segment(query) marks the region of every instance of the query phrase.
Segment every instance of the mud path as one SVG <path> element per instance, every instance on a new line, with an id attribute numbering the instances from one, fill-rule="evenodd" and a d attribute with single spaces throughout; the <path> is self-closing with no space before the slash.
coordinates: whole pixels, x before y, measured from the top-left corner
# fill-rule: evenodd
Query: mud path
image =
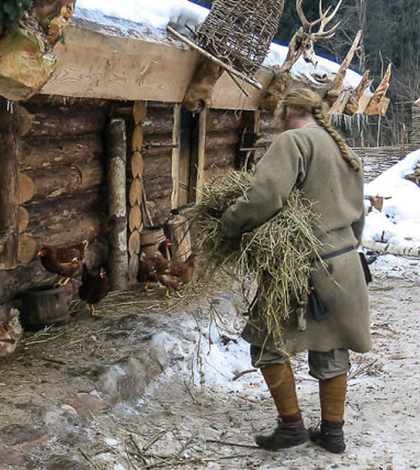
<path id="1" fill-rule="evenodd" d="M 374 280 L 370 288 L 372 304 L 372 325 L 375 343 L 373 351 L 363 355 L 354 355 L 350 376 L 345 430 L 348 450 L 341 456 L 332 455 L 310 444 L 274 453 L 266 452 L 254 447 L 253 434 L 271 431 L 275 425 L 275 410 L 260 374 L 254 371 L 232 380 L 239 372 L 250 369 L 247 347 L 238 336 L 240 322 L 234 312 L 242 308 L 235 294 L 223 293 L 223 285 L 218 285 L 207 297 L 196 293 L 181 301 L 164 301 L 159 293 L 147 295 L 138 292 L 107 298 L 98 320 L 81 311 L 74 313 L 72 324 L 44 332 L 28 334 L 16 354 L 0 362 L 0 469 L 72 470 L 87 469 L 241 469 L 319 469 L 402 470 L 420 468 L 420 449 L 418 433 L 419 407 L 419 291 L 420 281 L 418 260 L 387 256 L 379 258 L 372 266 Z M 317 425 L 319 418 L 317 382 L 308 376 L 305 354 L 293 359 L 301 408 L 307 425 Z"/>

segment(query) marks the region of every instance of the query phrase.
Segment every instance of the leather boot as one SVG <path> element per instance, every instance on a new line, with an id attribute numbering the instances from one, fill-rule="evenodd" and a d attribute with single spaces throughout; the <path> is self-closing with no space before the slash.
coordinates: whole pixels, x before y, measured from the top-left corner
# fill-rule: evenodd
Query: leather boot
<path id="1" fill-rule="evenodd" d="M 344 439 L 344 435 L 343 430 L 344 421 L 340 422 L 331 422 L 324 420 L 322 420 L 320 428 L 309 428 L 310 440 L 324 448 L 330 452 L 335 453 L 343 453 L 346 447 Z"/>
<path id="2" fill-rule="evenodd" d="M 309 428 L 310 437 L 313 442 L 321 446 L 332 453 L 342 453 L 346 449 L 343 432 L 345 403 L 347 384 L 347 373 L 333 378 L 319 381 L 319 385 L 321 406 L 322 419 L 320 428 Z"/>
<path id="3" fill-rule="evenodd" d="M 305 429 L 300 411 L 294 415 L 293 415 L 279 419 L 279 423 L 278 426 L 272 434 L 267 436 L 260 435 L 256 436 L 255 441 L 258 446 L 267 450 L 274 451 L 299 445 L 305 442 L 309 439 L 308 431 Z"/>
<path id="4" fill-rule="evenodd" d="M 289 360 L 283 364 L 279 364 L 263 367 L 261 370 L 269 389 L 279 414 L 279 423 L 277 428 L 271 435 L 265 436 L 256 436 L 256 441 L 257 445 L 265 449 L 272 451 L 301 444 L 309 439 L 308 431 L 304 427 L 302 417 L 299 409 L 293 372 Z"/>

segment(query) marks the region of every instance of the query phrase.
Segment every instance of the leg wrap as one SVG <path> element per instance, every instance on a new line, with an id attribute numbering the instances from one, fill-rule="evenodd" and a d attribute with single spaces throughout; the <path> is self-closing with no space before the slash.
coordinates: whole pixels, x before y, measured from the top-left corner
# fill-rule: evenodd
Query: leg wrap
<path id="1" fill-rule="evenodd" d="M 321 404 L 322 419 L 331 422 L 343 422 L 345 406 L 347 383 L 347 374 L 343 374 L 333 378 L 319 381 L 320 398 Z"/>
<path id="2" fill-rule="evenodd" d="M 289 360 L 283 364 L 279 364 L 263 367 L 261 370 L 269 389 L 279 414 L 282 419 L 288 416 L 300 414 L 300 411 L 296 391 L 294 375 Z"/>

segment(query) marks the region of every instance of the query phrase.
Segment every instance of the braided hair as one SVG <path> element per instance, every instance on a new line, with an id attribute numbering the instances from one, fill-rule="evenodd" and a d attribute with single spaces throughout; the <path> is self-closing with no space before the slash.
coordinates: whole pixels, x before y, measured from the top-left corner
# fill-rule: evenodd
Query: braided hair
<path id="1" fill-rule="evenodd" d="M 280 105 L 278 114 L 284 119 L 286 108 L 291 108 L 299 116 L 303 116 L 309 113 L 312 114 L 318 125 L 324 128 L 337 144 L 342 156 L 348 165 L 357 173 L 360 169 L 360 163 L 356 158 L 352 157 L 339 132 L 333 128 L 328 118 L 328 106 L 317 93 L 307 88 L 294 88 L 286 94 Z"/>

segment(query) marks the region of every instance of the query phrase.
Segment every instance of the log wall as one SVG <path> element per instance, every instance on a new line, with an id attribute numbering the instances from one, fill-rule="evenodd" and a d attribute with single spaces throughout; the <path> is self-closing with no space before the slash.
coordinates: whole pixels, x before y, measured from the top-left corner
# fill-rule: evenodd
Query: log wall
<path id="1" fill-rule="evenodd" d="M 274 117 L 273 113 L 265 111 L 261 111 L 259 122 L 259 127 L 258 138 L 255 145 L 258 148 L 255 152 L 255 162 L 257 162 L 261 159 L 272 143 L 280 133 L 279 128 L 279 124 Z"/>
<path id="2" fill-rule="evenodd" d="M 44 270 L 37 258 L 36 252 L 39 244 L 48 244 L 56 246 L 73 246 L 87 240 L 91 243 L 87 255 L 90 263 L 99 264 L 106 261 L 107 205 L 103 130 L 109 113 L 110 104 L 100 100 L 65 99 L 61 97 L 49 98 L 38 96 L 19 105 L 20 131 L 18 138 L 18 168 L 19 228 L 17 257 L 18 265 L 14 270 L 0 271 L 0 304 L 6 302 L 15 297 L 22 291 L 52 282 L 56 278 Z"/>
<path id="3" fill-rule="evenodd" d="M 205 143 L 205 154 L 204 179 L 208 180 L 225 173 L 228 168 L 234 168 L 238 166 L 238 153 L 241 137 L 241 132 L 243 127 L 242 120 L 242 112 L 215 110 L 210 110 L 207 117 Z"/>
<path id="4" fill-rule="evenodd" d="M 172 160 L 173 146 L 172 135 L 174 122 L 173 111 L 173 105 L 161 105 L 152 102 L 147 104 L 147 115 L 142 127 L 144 136 L 141 151 L 144 166 L 143 175 L 145 203 L 154 225 L 162 225 L 167 219 L 172 208 L 171 199 L 173 189 L 172 170 Z M 150 225 L 147 213 L 143 225 Z"/>

